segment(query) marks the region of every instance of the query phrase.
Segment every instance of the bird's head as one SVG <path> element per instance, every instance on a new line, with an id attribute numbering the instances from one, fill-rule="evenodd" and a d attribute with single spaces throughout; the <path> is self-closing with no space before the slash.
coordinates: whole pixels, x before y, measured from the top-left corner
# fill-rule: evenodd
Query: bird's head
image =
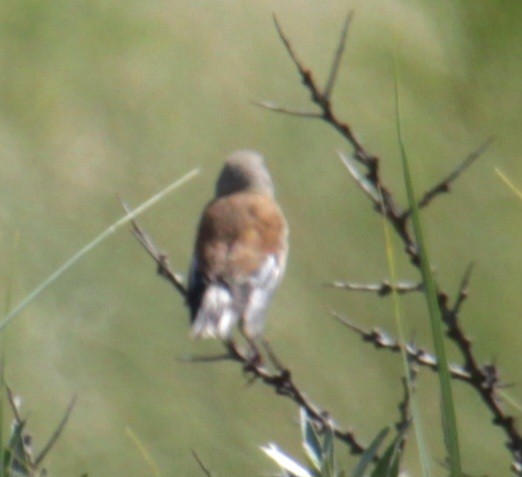
<path id="1" fill-rule="evenodd" d="M 273 196 L 274 194 L 274 187 L 262 155 L 254 151 L 248 150 L 241 150 L 235 152 L 227 159 L 216 184 L 216 197 L 220 197 L 239 192 L 253 192 Z"/>

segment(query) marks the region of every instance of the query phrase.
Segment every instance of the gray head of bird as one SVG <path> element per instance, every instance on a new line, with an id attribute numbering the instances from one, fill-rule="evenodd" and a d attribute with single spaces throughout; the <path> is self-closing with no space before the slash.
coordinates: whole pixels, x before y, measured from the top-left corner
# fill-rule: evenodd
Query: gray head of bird
<path id="1" fill-rule="evenodd" d="M 239 192 L 251 192 L 274 196 L 274 186 L 262 155 L 254 151 L 248 150 L 240 150 L 231 154 L 226 161 L 216 184 L 216 197 L 220 197 Z"/>

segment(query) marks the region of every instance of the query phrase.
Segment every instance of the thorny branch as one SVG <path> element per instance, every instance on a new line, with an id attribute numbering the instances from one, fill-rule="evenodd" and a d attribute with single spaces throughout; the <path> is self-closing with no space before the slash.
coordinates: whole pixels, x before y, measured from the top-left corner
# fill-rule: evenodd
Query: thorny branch
<path id="1" fill-rule="evenodd" d="M 407 378 L 404 375 L 401 379 L 401 381 L 403 388 L 403 397 L 397 406 L 399 413 L 399 419 L 395 426 L 397 433 L 402 436 L 400 443 L 401 450 L 403 450 L 406 444 L 406 432 L 409 428 L 412 422 L 412 418 L 410 404 L 412 396 L 411 396 Z M 417 370 L 414 364 L 410 362 L 409 365 L 410 381 L 413 388 L 417 377 Z"/>
<path id="2" fill-rule="evenodd" d="M 351 322 L 344 317 L 332 311 L 332 315 L 342 324 L 352 331 L 359 335 L 365 342 L 373 344 L 376 348 L 398 353 L 403 349 L 411 362 L 434 371 L 438 371 L 438 364 L 435 356 L 431 353 L 411 343 L 402 343 L 393 337 L 378 328 L 374 328 L 370 330 L 365 329 Z M 470 374 L 461 366 L 454 364 L 450 364 L 449 368 L 452 379 L 470 382 L 471 378 Z"/>
<path id="3" fill-rule="evenodd" d="M 336 128 L 349 142 L 353 147 L 355 151 L 355 158 L 363 164 L 368 166 L 374 175 L 377 174 L 378 161 L 377 157 L 369 155 L 365 150 L 349 126 L 337 119 L 333 112 L 330 101 L 330 96 L 335 83 L 336 75 L 333 71 L 329 74 L 331 79 L 327 85 L 326 94 L 317 86 L 310 70 L 304 67 L 295 54 L 275 15 L 274 16 L 274 22 L 279 35 L 281 39 L 299 72 L 303 83 L 310 92 L 312 101 L 319 107 L 320 113 L 305 113 L 305 115 L 310 115 L 322 119 Z M 346 22 L 341 39 L 334 58 L 333 67 L 335 71 L 338 68 L 346 40 L 349 18 Z M 255 103 L 259 106 L 278 111 L 277 107 L 270 107 L 263 103 Z M 286 113 L 283 109 L 281 112 Z"/>
<path id="4" fill-rule="evenodd" d="M 151 257 L 153 258 L 157 265 L 157 273 L 171 283 L 184 299 L 186 299 L 187 291 L 181 277 L 177 274 L 171 271 L 168 262 L 167 256 L 159 251 L 149 236 L 139 227 L 135 221 L 132 220 L 133 234 L 138 241 Z M 130 209 L 127 203 L 121 200 L 121 203 L 126 213 L 130 213 Z"/>
<path id="5" fill-rule="evenodd" d="M 394 291 L 399 294 L 403 294 L 420 291 L 423 289 L 423 283 L 399 282 L 393 286 L 388 280 L 384 280 L 379 283 L 369 283 L 365 284 L 342 281 L 338 280 L 325 284 L 325 286 L 344 290 L 364 292 L 375 293 L 379 296 L 383 297 L 388 295 Z"/>
<path id="6" fill-rule="evenodd" d="M 339 68 L 346 44 L 349 27 L 353 18 L 353 11 L 350 11 L 347 16 L 346 16 L 337 50 L 334 57 L 328 80 L 324 89 L 323 97 L 330 99 L 331 93 L 336 80 Z"/>
<path id="7" fill-rule="evenodd" d="M 492 135 L 477 148 L 477 149 L 473 151 L 447 176 L 424 193 L 423 197 L 418 202 L 418 207 L 423 208 L 429 205 L 434 198 L 440 194 L 451 192 L 451 184 L 456 181 L 465 170 L 469 168 L 487 149 L 492 143 L 494 139 Z M 406 217 L 411 216 L 411 210 L 409 209 L 402 214 Z"/>
<path id="8" fill-rule="evenodd" d="M 492 364 L 485 364 L 480 367 L 485 378 L 474 376 L 463 366 L 450 363 L 449 368 L 451 377 L 471 385 L 481 397 L 494 416 L 500 416 L 498 422 L 494 420 L 494 424 L 503 428 L 508 436 L 515 441 L 518 434 L 513 417 L 506 415 L 501 404 L 501 399 L 496 390 L 504 387 L 499 378 L 496 366 Z M 377 329 L 367 330 L 349 321 L 337 313 L 333 313 L 334 317 L 345 326 L 360 336 L 366 342 L 373 344 L 376 348 L 398 353 L 403 349 L 411 361 L 423 367 L 437 371 L 438 365 L 435 355 L 411 343 L 402 343 L 381 330 Z M 522 467 L 518 467 L 518 461 L 514 461 L 513 468 L 517 473 L 521 471 Z"/>
<path id="9" fill-rule="evenodd" d="M 356 137 L 349 124 L 339 119 L 333 110 L 330 98 L 336 75 L 331 71 L 328 88 L 322 91 L 318 85 L 311 70 L 299 60 L 289 40 L 283 31 L 276 17 L 274 17 L 275 26 L 284 45 L 301 78 L 303 84 L 310 94 L 312 102 L 319 108 L 318 112 L 296 113 L 289 109 L 264 102 L 256 103 L 260 107 L 281 113 L 322 119 L 341 134 L 353 148 L 352 158 L 364 168 L 365 172 L 361 174 L 348 158 L 341 157 L 356 182 L 372 200 L 375 210 L 385 216 L 402 241 L 411 262 L 416 268 L 420 268 L 420 259 L 417 248 L 409 229 L 410 210 L 402 209 L 395 203 L 392 192 L 383 184 L 380 174 L 380 159 L 369 152 Z M 503 409 L 497 391 L 501 385 L 496 366 L 492 364 L 480 364 L 474 355 L 471 342 L 462 328 L 457 315 L 466 296 L 470 270 L 468 268 L 455 301 L 451 306 L 447 293 L 438 289 L 438 302 L 446 329 L 446 335 L 455 343 L 465 361 L 462 369 L 470 378 L 464 380 L 476 390 L 492 414 L 492 422 L 503 430 L 507 438 L 506 445 L 514 457 L 513 470 L 522 476 L 522 436 L 515 426 L 515 419 Z M 491 142 L 491 137 L 474 151 L 446 177 L 427 191 L 419 201 L 419 207 L 426 207 L 438 196 L 449 191 L 453 182 L 482 155 Z M 343 30 L 334 61 L 334 69 L 337 69 L 346 43 L 347 21 Z M 379 340 L 371 341 L 377 345 Z M 379 192 L 379 201 L 375 200 Z"/>
<path id="10" fill-rule="evenodd" d="M 272 362 L 276 366 L 276 371 L 271 371 L 261 363 L 252 360 L 248 353 L 232 341 L 227 346 L 227 353 L 214 357 L 193 358 L 187 361 L 201 361 L 206 362 L 222 360 L 231 360 L 242 364 L 245 371 L 251 374 L 255 379 L 259 379 L 265 384 L 269 386 L 279 395 L 288 397 L 306 410 L 309 416 L 320 429 L 331 428 L 337 438 L 347 444 L 353 454 L 362 454 L 367 448 L 359 442 L 353 431 L 342 429 L 330 415 L 327 411 L 314 404 L 300 389 L 293 380 L 291 372 L 280 364 L 266 342 L 265 347 Z M 146 232 L 133 219 L 132 223 L 133 233 L 141 245 L 154 260 L 158 267 L 158 274 L 171 283 L 184 299 L 188 293 L 180 278 L 171 270 L 165 255 L 158 250 Z"/>
<path id="11" fill-rule="evenodd" d="M 261 379 L 263 383 L 272 387 L 277 394 L 288 397 L 306 410 L 309 417 L 319 426 L 319 431 L 327 427 L 331 429 L 336 437 L 350 447 L 352 454 L 362 454 L 367 449 L 357 439 L 353 431 L 342 429 L 328 412 L 315 404 L 303 393 L 293 380 L 290 370 L 282 367 L 270 350 L 271 359 L 277 366 L 277 372 L 271 372 L 265 367 L 251 362 L 246 354 L 238 347 L 233 344 L 229 347 L 229 357 L 245 365 L 245 370 L 254 374 L 255 377 Z"/>

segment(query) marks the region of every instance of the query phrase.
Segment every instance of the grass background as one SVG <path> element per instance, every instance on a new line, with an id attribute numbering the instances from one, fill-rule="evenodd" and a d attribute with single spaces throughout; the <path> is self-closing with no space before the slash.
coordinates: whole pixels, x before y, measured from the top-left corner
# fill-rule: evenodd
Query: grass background
<path id="1" fill-rule="evenodd" d="M 379 326 L 393 332 L 392 301 L 321 288 L 327 280 L 378 281 L 387 271 L 380 220 L 343 168 L 334 151 L 348 148 L 334 132 L 319 122 L 275 115 L 249 105 L 251 100 L 268 100 L 306 110 L 309 100 L 271 22 L 275 11 L 298 54 L 324 82 L 345 13 L 352 7 L 356 12 L 333 99 L 338 113 L 352 125 L 369 150 L 383 157 L 383 177 L 404 201 L 394 120 L 393 59 L 395 38 L 399 44 L 403 129 L 418 192 L 448 173 L 464 156 L 493 133 L 497 139 L 484 158 L 458 181 L 454 194 L 440 199 L 423 213 L 429 247 L 439 281 L 448 292 L 455 290 L 469 261 L 476 263 L 468 302 L 461 315 L 482 360 L 496 360 L 507 383 L 521 382 L 520 286 L 522 217 L 520 204 L 492 172 L 499 166 L 515 183 L 522 184 L 521 145 L 522 5 L 517 1 L 323 1 L 80 1 L 4 0 L 0 4 L 0 267 L 4 291 L 14 280 L 14 300 L 18 300 L 91 238 L 122 214 L 116 193 L 135 205 L 197 165 L 203 173 L 140 220 L 181 272 L 187 269 L 199 212 L 212 194 L 213 182 L 227 153 L 243 146 L 260 150 L 266 156 L 291 228 L 291 252 L 287 275 L 272 305 L 266 335 L 305 391 L 366 442 L 397 417 L 396 403 L 401 395 L 401 359 L 371 350 L 328 316 L 332 308 L 364 326 Z M 295 455 L 300 455 L 296 407 L 258 384 L 247 386 L 236 364 L 195 365 L 177 360 L 186 354 L 220 352 L 218 343 L 199 343 L 188 340 L 187 314 L 178 296 L 155 275 L 152 263 L 129 234 L 122 232 L 108 241 L 56 283 L 7 328 L 5 335 L 7 381 L 23 398 L 37 448 L 45 442 L 73 394 L 79 398 L 70 423 L 46 465 L 52 475 L 150 475 L 150 469 L 125 432 L 127 425 L 140 437 L 164 475 L 199 475 L 189 450 L 196 449 L 208 467 L 220 475 L 254 475 L 274 470 L 258 446 L 274 440 Z M 508 475 L 509 454 L 503 447 L 504 436 L 489 424 L 489 416 L 476 395 L 457 382 L 455 391 L 465 470 L 474 475 Z M 442 460 L 435 375 L 423 372 L 419 382 L 420 403 L 434 460 Z M 408 331 L 422 345 L 430 347 L 427 315 L 421 295 L 403 298 Z M 418 279 L 405 260 L 398 265 L 402 279 Z M 413 447 L 405 460 L 412 472 L 418 468 Z M 513 387 L 510 394 L 521 399 L 520 387 Z"/>

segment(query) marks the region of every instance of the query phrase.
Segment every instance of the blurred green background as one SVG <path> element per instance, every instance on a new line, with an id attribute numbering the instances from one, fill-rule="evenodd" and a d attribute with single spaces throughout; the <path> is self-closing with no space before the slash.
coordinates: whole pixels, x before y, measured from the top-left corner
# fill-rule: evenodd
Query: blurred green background
<path id="1" fill-rule="evenodd" d="M 3 291 L 13 282 L 15 303 L 72 254 L 121 215 L 117 193 L 136 205 L 194 167 L 202 167 L 202 174 L 146 214 L 140 221 L 182 273 L 188 266 L 198 214 L 212 194 L 215 177 L 226 155 L 238 148 L 254 148 L 265 154 L 291 227 L 291 251 L 287 275 L 272 305 L 266 335 L 305 391 L 366 443 L 385 425 L 396 420 L 402 370 L 399 357 L 372 350 L 329 316 L 333 308 L 363 326 L 394 330 L 391 300 L 322 288 L 322 283 L 336 278 L 369 283 L 387 277 L 381 221 L 342 166 L 334 150 L 351 150 L 333 130 L 320 122 L 276 115 L 251 106 L 252 100 L 271 100 L 285 106 L 308 109 L 308 96 L 273 27 L 271 15 L 275 12 L 299 55 L 324 83 L 345 13 L 355 9 L 349 42 L 333 98 L 337 113 L 349 122 L 370 151 L 381 156 L 384 180 L 404 199 L 394 121 L 393 56 L 397 43 L 404 132 L 418 193 L 446 174 L 492 133 L 497 139 L 481 160 L 457 182 L 453 195 L 439 198 L 423 215 L 434 266 L 442 287 L 453 294 L 468 263 L 476 264 L 462 318 L 480 360 L 497 362 L 507 383 L 520 384 L 522 232 L 521 204 L 493 174 L 497 166 L 522 187 L 522 28 L 522 3 L 518 0 L 303 1 L 3 0 L 0 4 L 0 264 Z M 74 393 L 79 399 L 67 429 L 46 464 L 52 475 L 151 475 L 150 468 L 124 430 L 129 427 L 138 435 L 165 476 L 202 475 L 190 452 L 193 448 L 216 475 L 259 475 L 276 470 L 258 447 L 272 440 L 301 457 L 296 407 L 257 382 L 249 386 L 234 363 L 196 364 L 180 363 L 180 356 L 221 352 L 218 342 L 192 342 L 188 337 L 187 314 L 178 295 L 156 275 L 152 262 L 125 230 L 94 251 L 21 314 L 4 333 L 7 380 L 23 401 L 37 449 L 45 443 Z M 510 456 L 478 397 L 459 382 L 455 387 L 465 471 L 474 475 L 509 475 Z M 419 394 L 436 475 L 444 475 L 435 375 L 425 371 L 419 378 Z M 407 331 L 421 345 L 431 348 L 425 304 L 419 295 L 402 299 Z M 419 279 L 398 248 L 401 279 Z M 419 468 L 411 439 L 405 465 L 415 474 Z M 341 446 L 338 455 L 349 468 L 355 462 Z M 509 392 L 520 401 L 522 393 L 518 385 Z"/>

